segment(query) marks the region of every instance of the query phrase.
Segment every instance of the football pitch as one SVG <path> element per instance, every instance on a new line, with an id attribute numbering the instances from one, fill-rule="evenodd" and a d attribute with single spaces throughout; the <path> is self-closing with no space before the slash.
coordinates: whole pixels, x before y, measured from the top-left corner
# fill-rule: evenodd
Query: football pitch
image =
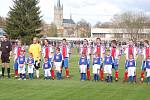
<path id="1" fill-rule="evenodd" d="M 150 100 L 150 85 L 149 85 L 145 83 L 141 84 L 139 81 L 140 73 L 141 62 L 141 58 L 140 56 L 137 62 L 137 72 L 138 82 L 135 84 L 124 83 L 123 81 L 124 67 L 124 57 L 121 58 L 119 69 L 119 81 L 117 82 L 113 81 L 113 83 L 107 83 L 104 81 L 95 82 L 93 81 L 92 69 L 91 72 L 91 79 L 90 81 L 80 81 L 80 77 L 78 65 L 78 59 L 79 59 L 78 55 L 74 55 L 77 53 L 75 53 L 71 55 L 70 66 L 70 76 L 72 76 L 68 79 L 63 78 L 63 80 L 44 80 L 43 78 L 39 80 L 35 79 L 36 80 L 14 80 L 13 78 L 9 80 L 5 79 L 4 80 L 0 80 L 0 100 Z M 63 72 L 63 76 L 65 76 L 65 72 Z M 41 69 L 41 74 L 43 74 L 43 72 Z M 12 62 L 11 65 L 12 67 Z"/>

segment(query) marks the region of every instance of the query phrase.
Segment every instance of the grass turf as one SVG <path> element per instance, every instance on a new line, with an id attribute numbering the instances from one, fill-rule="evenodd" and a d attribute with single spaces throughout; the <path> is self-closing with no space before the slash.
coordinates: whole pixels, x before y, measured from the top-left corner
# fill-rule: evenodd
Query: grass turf
<path id="1" fill-rule="evenodd" d="M 149 100 L 150 98 L 149 92 L 150 90 L 150 85 L 145 84 L 147 83 L 141 84 L 139 83 L 135 84 L 123 83 L 122 80 L 124 72 L 124 58 L 123 56 L 120 62 L 119 81 L 119 82 L 108 83 L 99 81 L 99 82 L 88 81 L 82 82 L 80 80 L 80 76 L 78 66 L 78 57 L 77 55 L 73 55 L 71 56 L 70 67 L 70 72 L 71 78 L 69 79 L 65 79 L 58 81 L 59 80 L 54 80 L 46 81 L 42 79 L 40 80 L 29 80 L 23 81 L 15 80 L 12 78 L 11 80 L 3 79 L 5 80 L 0 80 L 0 100 L 51 100 L 79 100 L 127 100 L 140 100 L 144 99 L 145 100 Z M 137 76 L 140 77 L 140 75 L 141 57 L 140 59 L 140 56 L 137 62 Z M 93 75 L 91 75 L 92 80 L 93 79 Z M 63 71 L 63 77 L 64 75 L 65 71 L 64 73 Z M 42 74 L 42 69 L 41 72 Z"/>

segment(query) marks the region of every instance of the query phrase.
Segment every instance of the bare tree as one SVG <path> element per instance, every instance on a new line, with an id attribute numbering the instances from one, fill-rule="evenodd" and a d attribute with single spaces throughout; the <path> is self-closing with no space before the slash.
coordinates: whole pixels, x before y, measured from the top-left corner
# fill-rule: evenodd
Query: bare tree
<path id="1" fill-rule="evenodd" d="M 102 24 L 99 20 L 94 26 L 94 28 L 101 28 L 101 24 Z"/>
<path id="2" fill-rule="evenodd" d="M 128 11 L 130 12 L 121 13 L 123 14 L 114 15 L 113 19 L 112 20 L 113 23 L 115 28 L 123 29 L 121 30 L 125 33 L 129 33 L 130 37 L 129 38 L 134 40 L 135 42 L 137 39 L 138 33 L 142 32 L 144 28 L 146 19 L 146 15 L 142 12 L 134 12 Z"/>
<path id="3" fill-rule="evenodd" d="M 53 23 L 51 23 L 48 30 L 47 36 L 52 37 L 57 37 L 57 26 Z"/>
<path id="4" fill-rule="evenodd" d="M 0 27 L 5 27 L 6 23 L 6 22 L 5 18 L 4 18 L 0 16 Z"/>
<path id="5" fill-rule="evenodd" d="M 91 24 L 85 20 L 83 19 L 82 19 L 78 22 L 77 22 L 76 26 L 76 30 L 78 34 L 79 37 L 90 37 L 91 28 Z"/>

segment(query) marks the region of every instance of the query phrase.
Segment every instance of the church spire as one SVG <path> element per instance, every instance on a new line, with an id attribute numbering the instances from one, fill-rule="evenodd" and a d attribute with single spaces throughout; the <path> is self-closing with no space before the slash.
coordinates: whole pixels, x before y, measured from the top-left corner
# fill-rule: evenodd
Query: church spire
<path id="1" fill-rule="evenodd" d="M 57 3 L 57 7 L 61 7 L 60 0 L 58 0 Z"/>
<path id="2" fill-rule="evenodd" d="M 72 14 L 70 9 L 70 19 L 72 19 Z"/>

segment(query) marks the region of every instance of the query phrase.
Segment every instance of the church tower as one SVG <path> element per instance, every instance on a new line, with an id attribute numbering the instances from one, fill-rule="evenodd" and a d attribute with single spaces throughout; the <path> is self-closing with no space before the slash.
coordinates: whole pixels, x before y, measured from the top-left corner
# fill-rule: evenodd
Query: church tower
<path id="1" fill-rule="evenodd" d="M 63 25 L 63 5 L 61 5 L 60 0 L 58 0 L 56 5 L 54 7 L 54 23 L 56 24 L 57 28 L 57 29 L 61 29 Z"/>

